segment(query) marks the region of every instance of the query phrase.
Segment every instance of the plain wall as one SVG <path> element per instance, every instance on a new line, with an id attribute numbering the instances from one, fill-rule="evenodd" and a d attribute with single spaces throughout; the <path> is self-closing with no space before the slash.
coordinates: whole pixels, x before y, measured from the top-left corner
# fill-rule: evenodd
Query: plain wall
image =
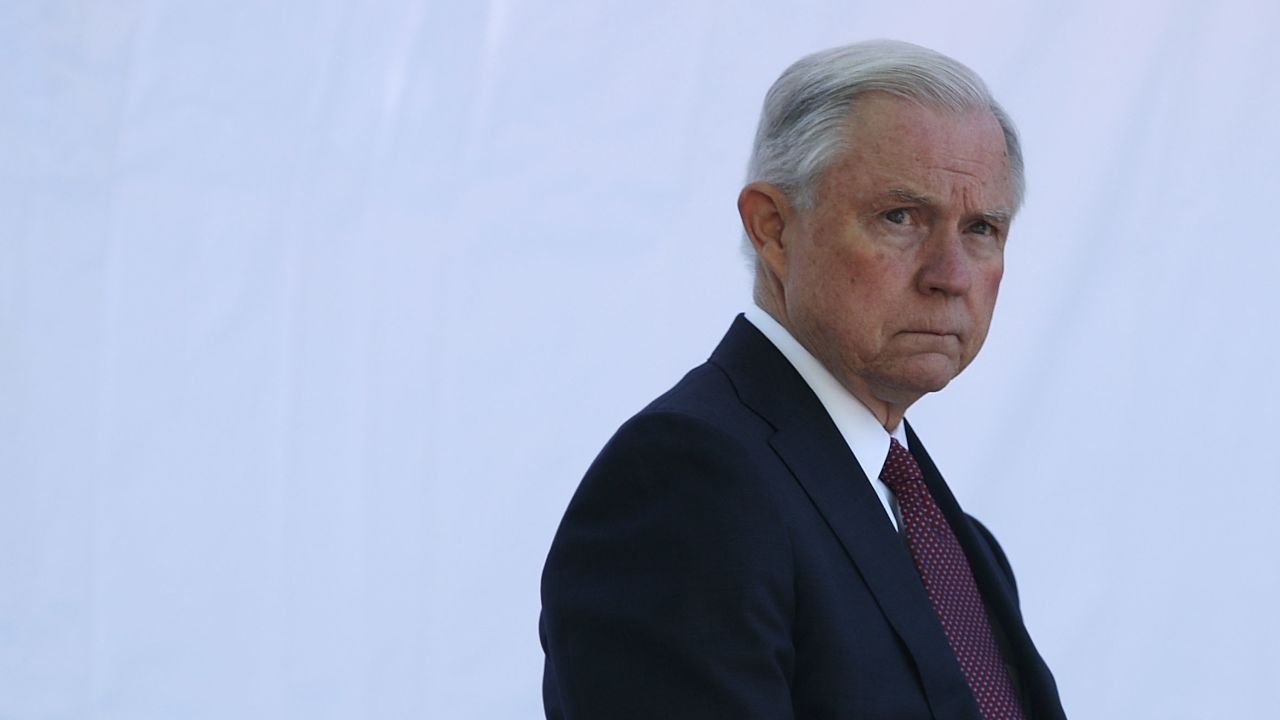
<path id="1" fill-rule="evenodd" d="M 908 413 L 965 506 L 995 531 L 1016 566 L 1027 624 L 1057 676 L 1067 710 L 1075 718 L 1268 717 L 1280 672 L 1276 506 L 1280 504 L 1280 381 L 1276 381 L 1280 82 L 1280 14 L 1272 3 L 768 2 L 464 2 L 319 0 L 119 2 L 6 2 L 0 9 L 0 624 L 0 718 L 527 718 L 541 716 L 538 575 L 553 532 L 582 471 L 618 424 L 706 356 L 750 295 L 735 205 L 760 102 L 778 72 L 806 52 L 886 35 L 925 44 L 965 61 L 983 75 L 1022 130 L 1030 191 L 1008 246 L 1006 278 L 991 336 L 979 360 L 945 392 L 924 399 Z"/>

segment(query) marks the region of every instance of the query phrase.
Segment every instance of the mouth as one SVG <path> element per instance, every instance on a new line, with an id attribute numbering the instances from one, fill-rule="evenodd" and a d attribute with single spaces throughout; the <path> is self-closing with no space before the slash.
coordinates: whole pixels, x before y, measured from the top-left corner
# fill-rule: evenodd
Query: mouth
<path id="1" fill-rule="evenodd" d="M 898 332 L 898 342 L 904 343 L 906 348 L 913 348 L 918 352 L 940 352 L 944 354 L 951 354 L 964 344 L 958 332 L 942 331 L 927 329 L 913 329 Z"/>
<path id="2" fill-rule="evenodd" d="M 899 331 L 899 334 L 906 335 L 919 335 L 933 337 L 952 337 L 959 338 L 959 332 L 928 330 L 916 329 Z"/>

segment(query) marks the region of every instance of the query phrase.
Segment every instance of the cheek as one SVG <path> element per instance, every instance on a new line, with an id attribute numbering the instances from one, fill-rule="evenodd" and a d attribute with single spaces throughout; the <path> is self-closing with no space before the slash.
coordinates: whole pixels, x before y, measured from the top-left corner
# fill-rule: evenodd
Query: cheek
<path id="1" fill-rule="evenodd" d="M 980 343 L 985 335 L 993 314 L 996 303 L 1003 270 L 1002 266 L 997 266 L 980 273 L 976 283 L 968 297 L 970 311 L 975 328 L 981 330 L 976 339 Z"/>
<path id="2" fill-rule="evenodd" d="M 989 306 L 993 306 L 997 297 L 1003 274 L 1003 260 L 984 269 L 980 272 L 975 294 L 981 302 Z"/>
<path id="3" fill-rule="evenodd" d="M 847 263 L 834 252 L 826 249 L 816 249 L 803 257 L 801 266 L 795 276 L 798 291 L 809 297 L 816 304 L 826 306 L 840 305 L 849 296 L 851 279 Z"/>
<path id="4" fill-rule="evenodd" d="M 992 295 L 994 296 L 997 292 L 1003 276 L 1003 258 L 996 267 L 991 268 L 988 274 L 990 283 L 992 284 Z"/>

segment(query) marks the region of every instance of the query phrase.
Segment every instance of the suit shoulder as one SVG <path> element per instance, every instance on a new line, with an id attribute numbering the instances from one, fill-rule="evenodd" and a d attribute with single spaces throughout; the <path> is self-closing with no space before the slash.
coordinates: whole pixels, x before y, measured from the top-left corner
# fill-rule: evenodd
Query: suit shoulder
<path id="1" fill-rule="evenodd" d="M 619 547 L 637 547 L 654 542 L 687 548 L 696 539 L 697 547 L 719 550 L 749 563 L 757 542 L 771 532 L 785 533 L 773 480 L 760 470 L 768 447 L 769 427 L 741 406 L 722 371 L 706 364 L 690 372 L 678 385 L 622 424 L 589 466 L 566 510 L 552 550 L 571 544 L 573 538 L 589 538 L 598 549 L 602 537 L 627 538 Z"/>
<path id="2" fill-rule="evenodd" d="M 785 717 L 790 708 L 789 678 L 793 662 L 790 632 L 794 610 L 794 561 L 789 529 L 759 459 L 769 446 L 754 441 L 757 421 L 744 416 L 724 375 L 712 366 L 697 367 L 675 387 L 623 424 L 590 466 L 568 506 L 543 569 L 541 631 L 547 659 L 543 685 L 549 716 L 582 717 Z"/>
<path id="3" fill-rule="evenodd" d="M 647 489 L 673 497 L 715 493 L 737 494 L 748 490 L 757 465 L 751 456 L 760 450 L 754 437 L 760 430 L 743 419 L 740 411 L 696 396 L 664 396 L 625 422 L 613 435 L 585 473 L 578 494 L 607 489 L 612 494 Z"/>
<path id="4" fill-rule="evenodd" d="M 631 420 L 653 415 L 671 417 L 683 416 L 691 421 L 703 421 L 708 429 L 719 428 L 733 434 L 741 433 L 744 425 L 754 424 L 763 420 L 742 402 L 733 383 L 723 369 L 714 364 L 707 362 L 689 371 L 677 384 L 654 400 Z"/>

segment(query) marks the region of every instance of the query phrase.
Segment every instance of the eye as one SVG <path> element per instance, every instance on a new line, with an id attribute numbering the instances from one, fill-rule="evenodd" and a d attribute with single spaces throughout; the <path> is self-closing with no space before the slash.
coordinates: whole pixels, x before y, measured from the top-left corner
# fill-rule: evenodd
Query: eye
<path id="1" fill-rule="evenodd" d="M 904 208 L 896 208 L 885 213 L 883 218 L 892 223 L 901 225 L 909 223 L 910 215 L 908 210 Z"/>
<path id="2" fill-rule="evenodd" d="M 997 232 L 995 227 L 990 223 L 984 220 L 979 220 L 969 226 L 969 232 L 980 235 L 993 235 Z"/>

